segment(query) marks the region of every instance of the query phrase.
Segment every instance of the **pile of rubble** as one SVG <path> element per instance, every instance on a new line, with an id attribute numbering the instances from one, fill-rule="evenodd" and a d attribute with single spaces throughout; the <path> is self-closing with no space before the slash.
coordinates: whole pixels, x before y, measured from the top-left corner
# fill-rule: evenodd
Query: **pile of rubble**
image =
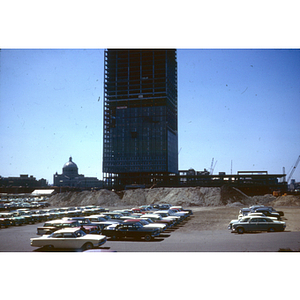
<path id="1" fill-rule="evenodd" d="M 247 206 L 255 204 L 260 204 L 276 206 L 289 206 L 300 205 L 300 197 L 290 195 L 286 196 L 276 197 L 272 195 L 257 196 L 249 197 L 237 189 L 222 187 L 188 187 L 184 188 L 165 188 L 139 189 L 116 192 L 104 189 L 96 191 L 70 192 L 54 194 L 48 201 L 53 207 L 72 206 L 95 205 L 114 207 L 138 206 L 147 204 L 162 203 L 168 203 L 174 205 L 180 205 L 184 207 L 195 206 Z"/>

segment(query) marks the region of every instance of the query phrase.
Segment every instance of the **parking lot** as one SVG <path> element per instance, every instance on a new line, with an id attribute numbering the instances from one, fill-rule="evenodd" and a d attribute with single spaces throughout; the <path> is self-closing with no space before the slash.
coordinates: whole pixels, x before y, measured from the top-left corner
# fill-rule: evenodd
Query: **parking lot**
<path id="1" fill-rule="evenodd" d="M 232 233 L 227 229 L 228 222 L 237 217 L 238 208 L 218 207 L 194 207 L 192 216 L 176 226 L 165 231 L 151 241 L 123 239 L 121 240 L 111 240 L 109 237 L 105 244 L 97 249 L 89 250 L 95 252 L 101 251 L 132 252 L 238 252 L 262 252 L 269 251 L 274 252 L 286 250 L 299 251 L 300 247 L 300 209 L 297 207 L 281 208 L 285 213 L 284 219 L 287 225 L 285 232 L 267 232 L 249 233 L 241 235 Z M 42 226 L 42 222 L 33 224 L 3 228 L 0 231 L 0 252 L 39 252 L 45 249 L 34 248 L 30 246 L 30 237 L 37 237 L 36 233 L 37 227 Z M 58 251 L 67 251 L 63 249 Z"/>

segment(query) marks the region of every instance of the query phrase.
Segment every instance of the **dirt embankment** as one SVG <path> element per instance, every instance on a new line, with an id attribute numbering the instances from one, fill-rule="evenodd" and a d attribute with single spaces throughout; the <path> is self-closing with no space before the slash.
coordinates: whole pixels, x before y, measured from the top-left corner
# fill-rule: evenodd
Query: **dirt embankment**
<path id="1" fill-rule="evenodd" d="M 187 187 L 185 188 L 165 188 L 143 189 L 129 190 L 117 192 L 107 190 L 74 192 L 59 193 L 50 197 L 48 201 L 51 205 L 56 207 L 73 206 L 96 205 L 111 207 L 133 207 L 148 204 L 165 203 L 169 203 L 173 205 L 180 205 L 184 207 L 195 206 L 205 207 L 210 206 L 226 206 L 230 207 L 249 206 L 255 204 L 261 204 L 275 206 L 300 206 L 300 196 L 294 196 L 290 195 L 286 196 L 276 197 L 272 195 L 257 196 L 249 197 L 238 190 L 233 188 L 203 187 Z"/>

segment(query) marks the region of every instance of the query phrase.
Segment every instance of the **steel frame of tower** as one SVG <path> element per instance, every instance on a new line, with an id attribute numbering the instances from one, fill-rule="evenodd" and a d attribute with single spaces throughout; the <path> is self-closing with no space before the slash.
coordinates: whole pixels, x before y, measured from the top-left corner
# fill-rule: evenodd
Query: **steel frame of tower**
<path id="1" fill-rule="evenodd" d="M 110 49 L 105 51 L 104 97 L 103 166 L 104 181 L 108 187 L 124 187 L 131 184 L 141 184 L 150 185 L 158 181 L 168 181 L 171 174 L 178 174 L 178 146 L 177 123 L 177 55 L 176 50 L 170 49 Z"/>

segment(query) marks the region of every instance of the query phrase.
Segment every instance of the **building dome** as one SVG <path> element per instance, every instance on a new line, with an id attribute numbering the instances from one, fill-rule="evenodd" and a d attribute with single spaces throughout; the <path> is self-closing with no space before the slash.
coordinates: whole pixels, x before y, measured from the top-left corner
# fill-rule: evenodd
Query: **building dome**
<path id="1" fill-rule="evenodd" d="M 72 161 L 72 157 L 70 157 L 68 162 L 64 164 L 63 169 L 63 175 L 70 177 L 74 177 L 78 175 L 78 168 L 76 164 Z"/>

